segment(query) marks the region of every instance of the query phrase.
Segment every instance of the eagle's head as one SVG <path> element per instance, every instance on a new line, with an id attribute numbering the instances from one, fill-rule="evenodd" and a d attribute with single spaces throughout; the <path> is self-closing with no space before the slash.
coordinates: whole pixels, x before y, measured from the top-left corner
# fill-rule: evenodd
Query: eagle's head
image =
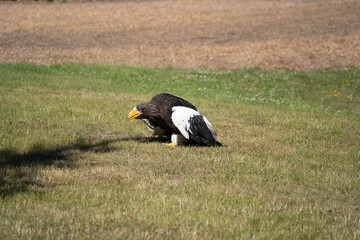
<path id="1" fill-rule="evenodd" d="M 148 112 L 147 103 L 141 103 L 137 105 L 129 112 L 128 116 L 130 120 L 135 119 L 141 119 L 148 118 Z"/>

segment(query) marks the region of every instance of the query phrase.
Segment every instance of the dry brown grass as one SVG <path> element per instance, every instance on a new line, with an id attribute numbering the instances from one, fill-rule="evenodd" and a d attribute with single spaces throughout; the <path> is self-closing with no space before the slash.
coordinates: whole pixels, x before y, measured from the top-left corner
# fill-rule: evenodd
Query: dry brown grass
<path id="1" fill-rule="evenodd" d="M 351 65 L 360 67 L 360 2 L 355 0 L 303 1 L 235 1 L 175 0 L 173 1 L 86 2 L 70 1 L 66 4 L 37 2 L 0 3 L 0 62 L 30 62 L 42 64 L 51 64 L 69 62 L 128 64 L 162 67 L 169 66 L 192 68 L 233 69 L 259 66 L 268 69 L 272 69 L 285 67 L 303 71 Z"/>

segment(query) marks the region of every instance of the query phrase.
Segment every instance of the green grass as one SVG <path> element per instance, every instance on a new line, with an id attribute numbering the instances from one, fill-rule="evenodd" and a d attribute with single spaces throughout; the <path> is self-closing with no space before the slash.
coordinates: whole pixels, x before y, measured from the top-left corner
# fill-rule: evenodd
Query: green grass
<path id="1" fill-rule="evenodd" d="M 355 68 L 299 73 L 292 71 L 266 71 L 258 69 L 219 72 L 215 71 L 192 71 L 169 68 L 165 69 L 119 66 L 89 66 L 77 64 L 48 66 L 0 64 L 0 239 L 86 239 L 90 238 L 116 239 L 120 238 L 143 239 L 215 239 L 255 238 L 260 239 L 278 238 L 285 239 L 360 239 L 360 70 Z M 141 121 L 128 121 L 127 114 L 137 103 L 148 101 L 155 93 L 168 92 L 191 100 L 213 124 L 225 148 L 186 147 L 168 148 L 149 138 L 150 133 Z"/>

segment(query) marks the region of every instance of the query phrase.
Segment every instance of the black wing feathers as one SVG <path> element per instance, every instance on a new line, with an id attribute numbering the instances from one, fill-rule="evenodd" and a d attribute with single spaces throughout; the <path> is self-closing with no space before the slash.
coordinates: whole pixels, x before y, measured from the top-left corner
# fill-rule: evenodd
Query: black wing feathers
<path id="1" fill-rule="evenodd" d="M 201 115 L 198 115 L 191 117 L 189 121 L 190 125 L 189 131 L 190 133 L 190 139 L 199 145 L 210 146 L 218 145 L 215 139 L 211 133 Z"/>

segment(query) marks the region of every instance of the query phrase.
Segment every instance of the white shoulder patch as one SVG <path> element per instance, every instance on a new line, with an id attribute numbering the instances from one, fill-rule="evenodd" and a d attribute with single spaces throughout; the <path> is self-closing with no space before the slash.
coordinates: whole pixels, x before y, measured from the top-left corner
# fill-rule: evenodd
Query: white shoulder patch
<path id="1" fill-rule="evenodd" d="M 197 115 L 201 115 L 199 112 L 194 110 L 190 108 L 179 106 L 175 106 L 177 107 L 173 107 L 172 110 L 173 112 L 171 117 L 174 124 L 181 133 L 186 139 L 189 139 L 190 125 L 190 121 L 189 123 L 190 118 Z"/>

